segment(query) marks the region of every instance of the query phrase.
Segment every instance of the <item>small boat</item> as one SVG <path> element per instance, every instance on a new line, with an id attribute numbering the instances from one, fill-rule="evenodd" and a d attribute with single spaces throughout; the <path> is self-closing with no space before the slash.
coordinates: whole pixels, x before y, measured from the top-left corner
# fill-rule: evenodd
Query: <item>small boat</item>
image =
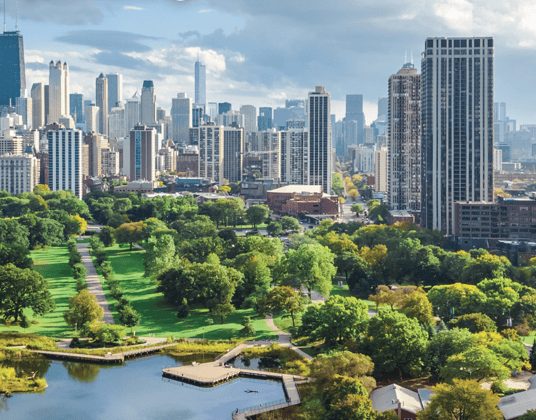
<path id="1" fill-rule="evenodd" d="M 250 389 L 246 390 L 243 392 L 250 393 L 258 393 L 258 391 L 254 390 L 248 390 Z"/>

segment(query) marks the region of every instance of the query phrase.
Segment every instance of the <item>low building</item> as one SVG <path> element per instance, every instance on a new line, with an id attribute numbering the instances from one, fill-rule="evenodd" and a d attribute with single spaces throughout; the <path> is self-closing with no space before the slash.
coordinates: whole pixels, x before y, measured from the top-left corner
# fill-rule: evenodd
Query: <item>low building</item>
<path id="1" fill-rule="evenodd" d="M 205 193 L 201 192 L 203 193 L 192 193 L 192 194 L 198 203 L 201 204 L 208 201 L 216 201 L 220 199 L 235 199 L 238 197 L 214 193 Z"/>
<path id="2" fill-rule="evenodd" d="M 423 404 L 418 393 L 412 391 L 395 384 L 392 384 L 388 386 L 374 390 L 370 393 L 370 397 L 374 409 L 380 413 L 391 410 L 395 411 L 401 420 L 417 420 L 417 413 L 423 409 Z"/>
<path id="3" fill-rule="evenodd" d="M 270 179 L 259 178 L 251 181 L 242 180 L 240 187 L 240 196 L 246 201 L 250 200 L 259 201 L 265 201 L 267 197 L 267 192 L 286 185 L 286 183 L 277 182 L 276 180 Z"/>
<path id="4" fill-rule="evenodd" d="M 387 223 L 388 225 L 392 225 L 397 222 L 404 222 L 415 223 L 415 216 L 409 212 L 405 210 L 391 210 L 388 212 L 387 219 Z"/>
<path id="5" fill-rule="evenodd" d="M 177 154 L 176 169 L 177 174 L 183 174 L 188 177 L 199 177 L 199 150 L 195 147 L 192 146 L 183 151 L 185 152 Z"/>
<path id="6" fill-rule="evenodd" d="M 218 190 L 217 184 L 209 179 L 201 178 L 175 177 L 174 182 L 166 182 L 167 188 L 167 193 L 186 192 L 202 192 L 209 193 L 214 192 Z"/>
<path id="7" fill-rule="evenodd" d="M 129 193 L 133 192 L 138 193 L 138 192 L 145 193 L 152 193 L 155 188 L 158 188 L 159 184 L 155 181 L 138 180 L 132 181 L 127 184 L 128 185 L 118 186 L 114 188 L 114 192 L 121 193 Z"/>
<path id="8" fill-rule="evenodd" d="M 513 420 L 522 416 L 531 410 L 536 410 L 536 388 L 532 388 L 532 384 L 530 390 L 525 391 L 502 397 L 497 407 L 501 410 L 505 420 Z"/>
<path id="9" fill-rule="evenodd" d="M 304 185 L 289 185 L 267 192 L 267 204 L 270 209 L 276 213 L 287 214 L 297 216 L 301 214 L 318 215 L 338 215 L 339 211 L 338 196 L 323 193 L 322 186 L 318 185 L 314 186 Z"/>

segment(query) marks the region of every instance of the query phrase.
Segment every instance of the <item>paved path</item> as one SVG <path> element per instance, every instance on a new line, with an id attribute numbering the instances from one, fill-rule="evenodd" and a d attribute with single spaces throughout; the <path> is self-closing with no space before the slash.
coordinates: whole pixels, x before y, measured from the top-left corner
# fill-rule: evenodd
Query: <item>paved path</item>
<path id="1" fill-rule="evenodd" d="M 295 346 L 291 342 L 291 334 L 283 331 L 276 327 L 272 317 L 268 316 L 265 320 L 269 328 L 273 331 L 278 334 L 278 338 L 277 342 L 282 346 L 290 348 L 299 354 L 303 357 L 309 360 L 313 360 L 313 357 L 304 352 Z"/>
<path id="2" fill-rule="evenodd" d="M 103 321 L 108 324 L 113 324 L 115 323 L 105 295 L 89 252 L 88 243 L 78 243 L 77 246 L 82 258 L 82 261 L 87 271 L 86 283 L 87 283 L 89 292 L 95 296 L 99 304 L 104 309 L 104 314 Z"/>

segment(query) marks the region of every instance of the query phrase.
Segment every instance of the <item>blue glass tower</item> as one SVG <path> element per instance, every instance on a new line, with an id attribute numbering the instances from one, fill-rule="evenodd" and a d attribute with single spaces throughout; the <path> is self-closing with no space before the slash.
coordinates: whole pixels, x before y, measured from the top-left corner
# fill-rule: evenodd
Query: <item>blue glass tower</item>
<path id="1" fill-rule="evenodd" d="M 10 102 L 15 106 L 15 98 L 20 97 L 21 90 L 26 88 L 25 64 L 24 57 L 23 38 L 19 31 L 10 32 L 5 30 L 0 36 L 0 107 L 9 106 Z"/>

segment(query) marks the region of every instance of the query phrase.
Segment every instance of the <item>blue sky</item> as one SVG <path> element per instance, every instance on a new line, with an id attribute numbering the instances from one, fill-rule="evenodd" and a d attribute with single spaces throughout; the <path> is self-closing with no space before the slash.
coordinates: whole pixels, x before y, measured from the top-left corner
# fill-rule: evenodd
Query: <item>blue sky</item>
<path id="1" fill-rule="evenodd" d="M 207 66 L 207 101 L 229 101 L 235 110 L 246 103 L 258 106 L 282 106 L 287 98 L 303 98 L 317 85 L 323 85 L 332 95 L 332 109 L 339 117 L 343 117 L 345 94 L 364 94 L 367 124 L 375 118 L 377 98 L 387 94 L 387 78 L 402 66 L 405 51 L 413 51 L 416 67 L 420 69 L 420 56 L 427 36 L 495 36 L 495 100 L 507 102 L 508 115 L 522 123 L 536 123 L 534 112 L 536 85 L 533 80 L 536 57 L 536 6 L 532 0 L 256 0 L 131 0 L 18 0 L 19 27 L 25 42 L 28 84 L 48 80 L 48 61 L 61 59 L 71 65 L 71 92 L 81 92 L 89 99 L 94 99 L 95 79 L 100 73 L 120 72 L 125 76 L 125 96 L 131 96 L 145 79 L 154 79 L 158 104 L 169 111 L 171 100 L 179 91 L 194 97 L 193 67 L 198 53 Z M 7 0 L 7 29 L 14 28 L 15 0 Z"/>

